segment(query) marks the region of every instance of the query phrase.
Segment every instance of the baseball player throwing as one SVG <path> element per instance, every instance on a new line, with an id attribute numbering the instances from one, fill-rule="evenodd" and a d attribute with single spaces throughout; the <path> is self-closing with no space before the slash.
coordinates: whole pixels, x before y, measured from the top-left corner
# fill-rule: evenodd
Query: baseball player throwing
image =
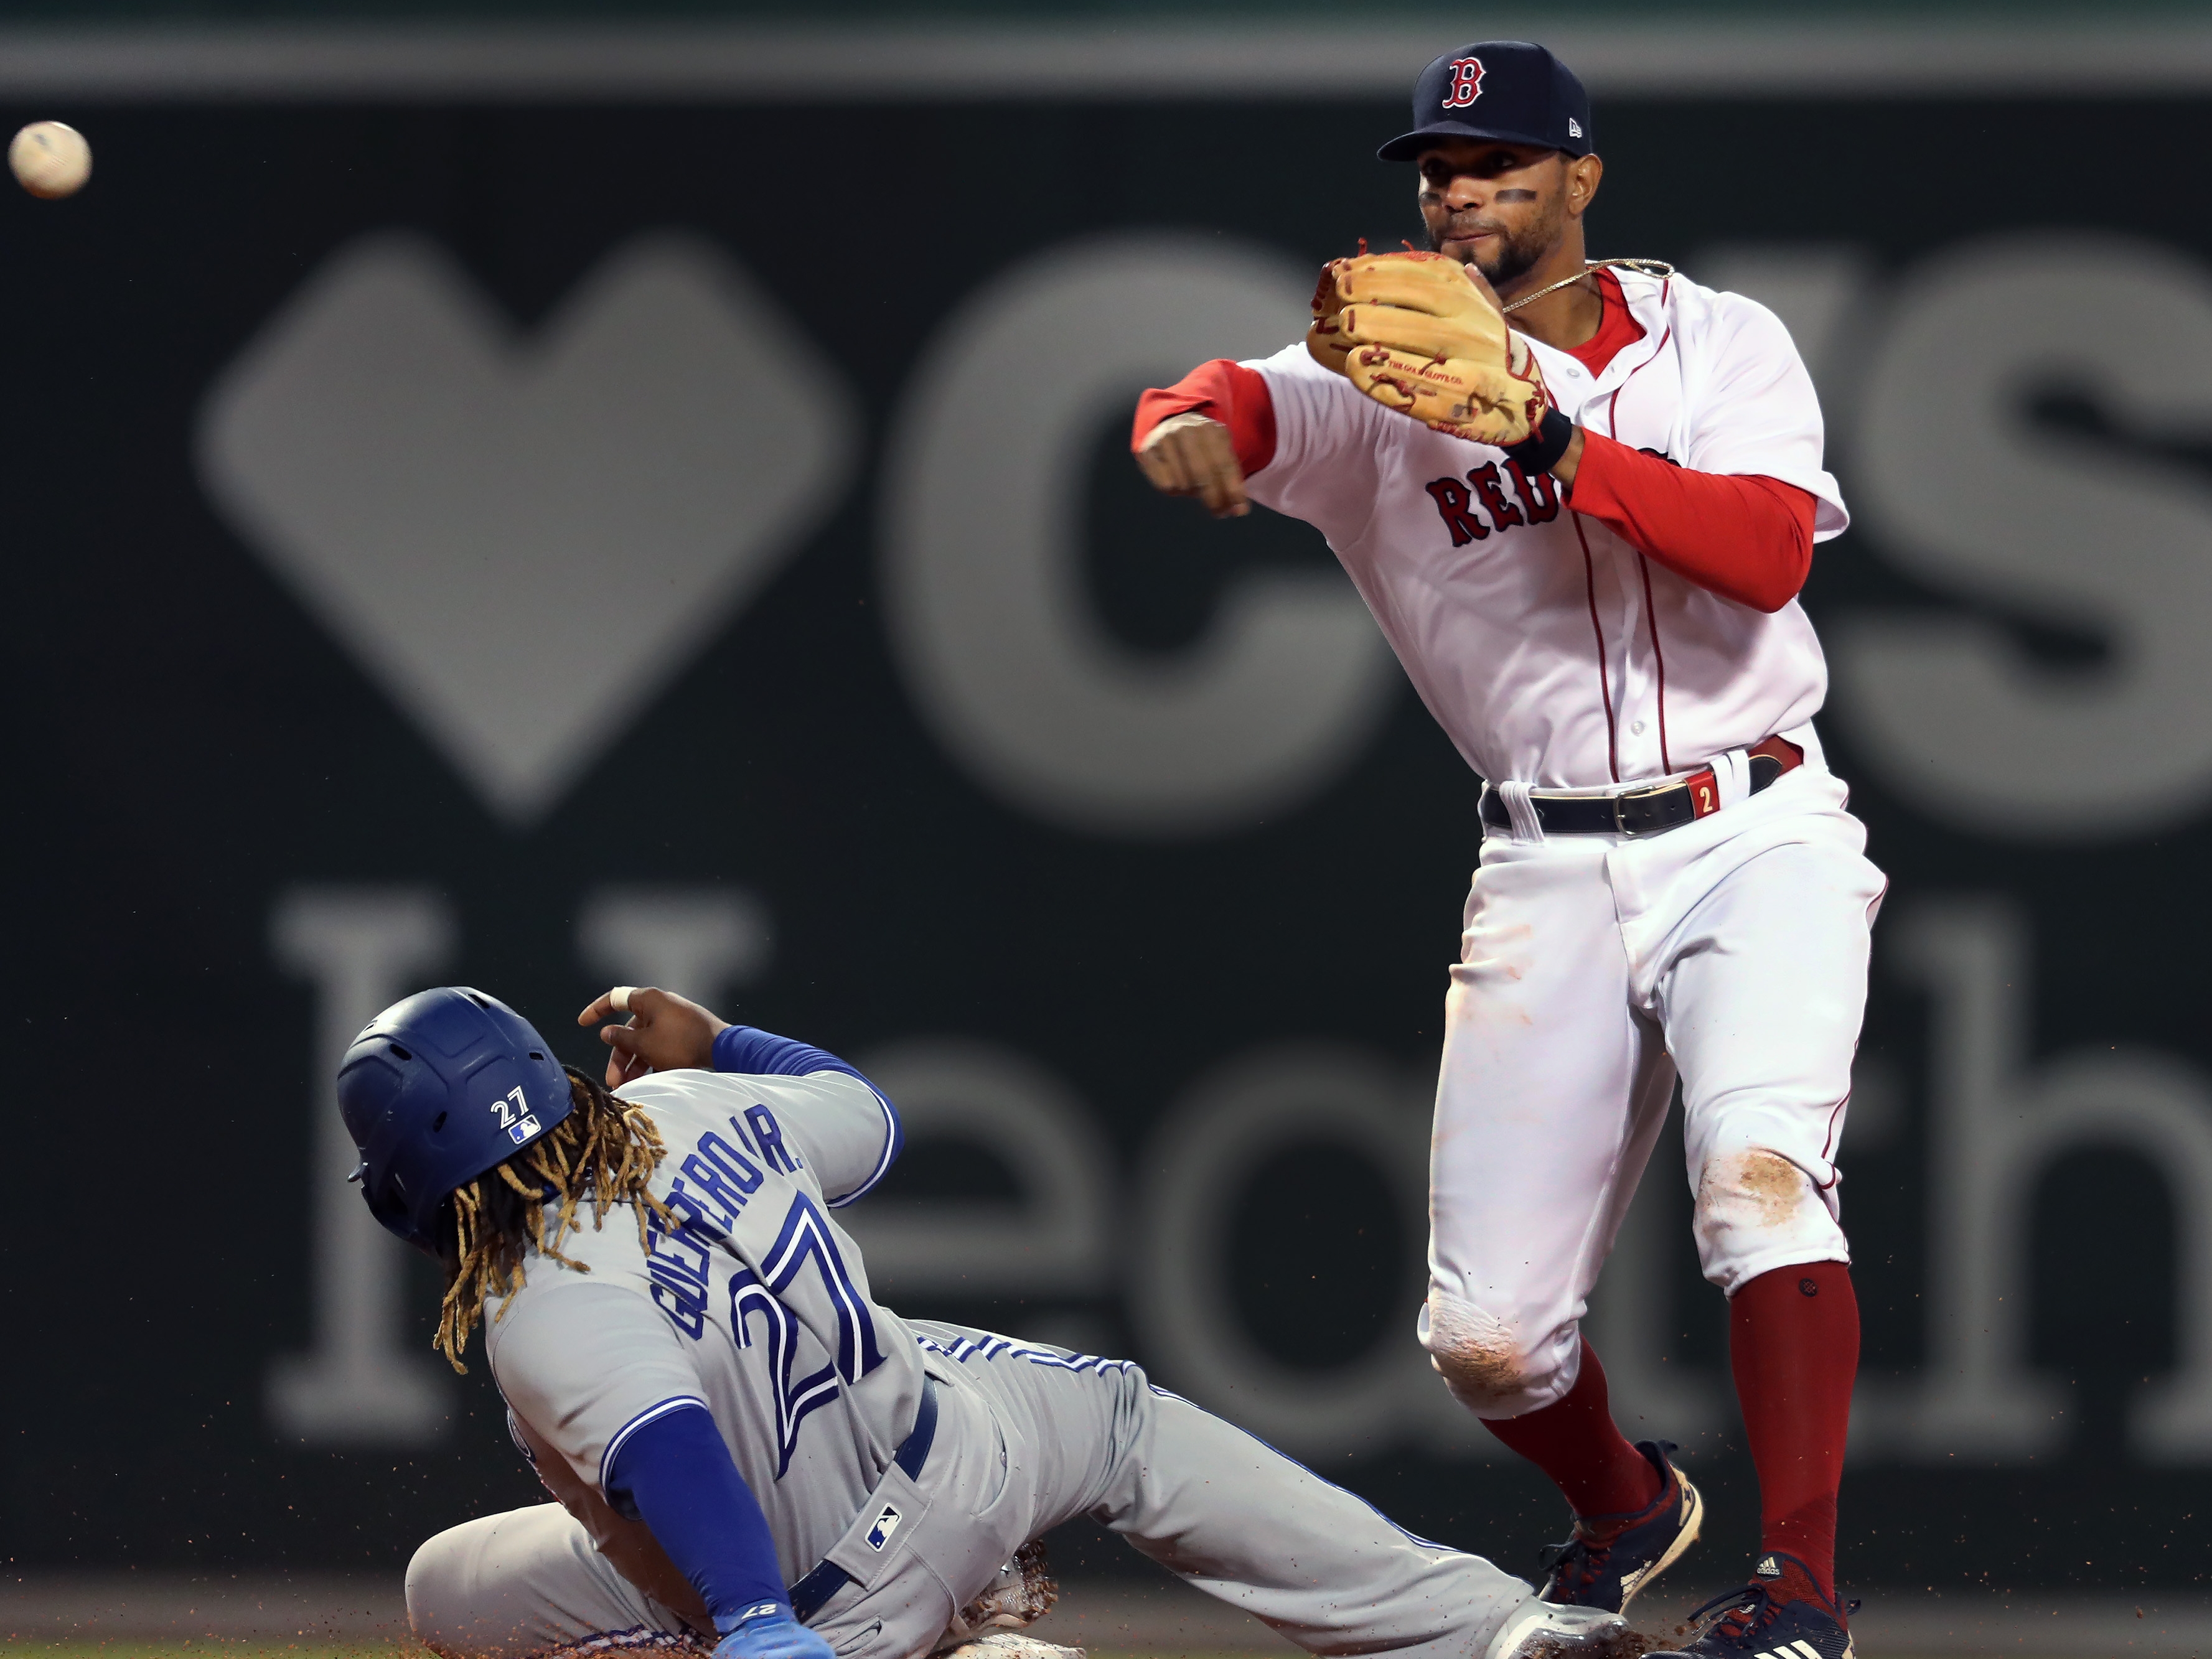
<path id="1" fill-rule="evenodd" d="M 1848 1659 L 1851 1645 L 1833 1583 L 1836 1500 L 1859 1336 L 1834 1164 L 1863 1006 L 1871 922 L 1884 888 L 1812 724 L 1827 684 L 1820 647 L 1796 599 L 1814 544 L 1846 527 L 1813 387 L 1782 324 L 1751 300 L 1702 288 L 1649 262 L 1589 263 L 1583 224 L 1602 175 L 1583 86 L 1541 46 L 1486 41 L 1437 58 L 1416 83 L 1413 130 L 1382 146 L 1382 159 L 1413 162 L 1431 251 L 1338 260 L 1324 273 L 1308 339 L 1261 362 L 1212 362 L 1141 401 L 1133 444 L 1150 479 L 1227 516 L 1257 501 L 1318 526 L 1358 587 L 1431 713 L 1484 780 L 1482 845 L 1449 994 L 1432 1152 L 1430 1284 L 1419 1335 L 1453 1395 L 1560 1486 L 1577 1517 L 1543 1591 L 1553 1602 L 1618 1610 L 1682 1553 L 1699 1531 L 1702 1500 L 1657 1442 L 1630 1445 L 1611 1419 L 1603 1372 L 1577 1326 L 1680 1078 L 1696 1240 L 1705 1275 L 1730 1297 L 1731 1361 L 1761 1492 L 1763 1547 L 1747 1585 L 1716 1599 L 1684 1653 Z"/>
<path id="2" fill-rule="evenodd" d="M 861 1255 L 830 1213 L 869 1191 L 900 1151 L 897 1114 L 860 1073 L 820 1049 L 720 1020 L 678 996 L 623 987 L 587 1007 L 579 1023 L 611 1019 L 607 1086 L 557 1065 L 535 1029 L 478 990 L 426 990 L 387 1009 L 356 1039 L 338 1073 L 339 1107 L 362 1158 L 356 1177 L 380 1223 L 441 1261 L 449 1283 L 437 1342 L 455 1364 L 479 1322 L 514 1435 L 557 1502 L 474 1520 L 430 1539 L 411 1561 L 405 1592 L 416 1635 L 449 1659 L 693 1645 L 728 1659 L 908 1659 L 963 1648 L 960 1659 L 1046 1659 L 1066 1652 L 1012 1633 L 1051 1604 L 1034 1539 L 1059 1522 L 1087 1513 L 1201 1589 L 1255 1614 L 1311 1652 L 1462 1659 L 1615 1655 L 1640 1650 L 1613 1613 L 1550 1604 L 1481 1559 L 1411 1537 L 1359 1500 L 1147 1381 L 1134 1366 L 941 1323 L 904 1321 L 872 1298 Z"/>

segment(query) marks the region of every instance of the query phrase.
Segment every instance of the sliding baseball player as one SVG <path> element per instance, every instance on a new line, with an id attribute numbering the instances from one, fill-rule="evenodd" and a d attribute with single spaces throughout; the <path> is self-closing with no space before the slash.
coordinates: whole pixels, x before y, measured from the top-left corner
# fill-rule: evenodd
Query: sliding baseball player
<path id="1" fill-rule="evenodd" d="M 450 1659 L 698 1645 L 723 1659 L 909 1659 L 967 1648 L 961 1659 L 1022 1659 L 1018 1627 L 1049 1606 L 1031 1540 L 1076 1515 L 1091 1516 L 1187 1582 L 1261 1619 L 1310 1652 L 1454 1659 L 1623 1655 L 1638 1650 L 1614 1613 L 1547 1602 L 1483 1559 L 1407 1534 L 1362 1501 L 1148 1381 L 1135 1366 L 942 1323 L 905 1321 L 873 1298 L 861 1255 L 833 1217 L 879 1180 L 900 1151 L 898 1115 L 862 1075 L 821 1049 L 721 1020 L 676 995 L 622 987 L 583 1012 L 612 1048 L 605 1083 L 561 1067 L 532 1025 L 480 990 L 426 990 L 386 1010 L 353 1042 L 337 1077 L 340 1107 L 362 1158 L 356 1177 L 380 1223 L 441 1261 L 449 1283 L 437 1341 L 455 1364 L 479 1324 L 514 1432 L 556 1501 L 466 1522 L 423 1544 L 407 1572 L 407 1602 L 416 1637 Z"/>

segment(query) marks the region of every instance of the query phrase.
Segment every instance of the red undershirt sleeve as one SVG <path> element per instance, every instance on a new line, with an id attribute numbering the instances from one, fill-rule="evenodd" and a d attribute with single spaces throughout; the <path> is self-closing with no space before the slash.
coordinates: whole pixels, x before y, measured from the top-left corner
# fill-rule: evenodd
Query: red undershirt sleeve
<path id="1" fill-rule="evenodd" d="M 1200 413 L 1228 427 L 1239 465 L 1247 477 L 1265 468 L 1274 456 L 1277 438 L 1273 405 L 1263 376 L 1230 360 L 1216 359 L 1200 365 L 1170 388 L 1146 390 L 1138 404 L 1131 442 L 1133 453 L 1159 423 L 1185 411 Z"/>
<path id="2" fill-rule="evenodd" d="M 1811 493 L 1767 477 L 1693 471 L 1586 430 L 1583 452 L 1571 492 L 1571 510 L 1597 519 L 1650 557 L 1699 586 L 1765 613 L 1778 611 L 1799 592 L 1809 571 L 1817 503 Z"/>

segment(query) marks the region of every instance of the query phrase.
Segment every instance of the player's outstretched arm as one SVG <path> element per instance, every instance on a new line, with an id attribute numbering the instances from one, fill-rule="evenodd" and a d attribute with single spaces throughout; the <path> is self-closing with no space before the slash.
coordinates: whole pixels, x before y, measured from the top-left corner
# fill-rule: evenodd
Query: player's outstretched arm
<path id="1" fill-rule="evenodd" d="M 775 1540 L 761 1506 L 733 1462 L 713 1419 L 702 1406 L 690 1402 L 665 1411 L 631 1433 L 615 1453 L 606 1479 L 606 1499 L 617 1510 L 641 1518 L 705 1604 L 718 1635 L 714 1659 L 833 1659 L 828 1642 L 798 1621 L 779 1572 Z"/>
<path id="2" fill-rule="evenodd" d="M 1171 387 L 1147 389 L 1139 398 L 1133 423 L 1131 447 L 1138 464 L 1153 486 L 1167 494 L 1195 496 L 1217 517 L 1244 516 L 1250 509 L 1244 480 L 1272 461 L 1276 442 L 1273 403 L 1265 379 L 1256 371 L 1222 358 L 1200 365 Z"/>
<path id="3" fill-rule="evenodd" d="M 1190 410 L 1164 420 L 1139 441 L 1135 452 L 1138 465 L 1155 488 L 1169 495 L 1194 496 L 1216 517 L 1243 516 L 1250 511 L 1243 472 L 1228 427 L 1207 416 Z"/>
<path id="4" fill-rule="evenodd" d="M 654 1071 L 712 1068 L 714 1039 L 730 1023 L 680 995 L 648 987 L 616 987 L 593 1001 L 578 1016 L 578 1024 L 587 1027 L 628 1015 L 627 1024 L 602 1024 L 599 1036 L 611 1050 L 605 1079 L 611 1089 Z"/>

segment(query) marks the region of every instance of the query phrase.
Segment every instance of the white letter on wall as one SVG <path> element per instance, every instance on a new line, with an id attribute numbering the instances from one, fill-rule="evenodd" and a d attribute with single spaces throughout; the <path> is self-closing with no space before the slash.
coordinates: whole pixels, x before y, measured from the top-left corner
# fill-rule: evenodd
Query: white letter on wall
<path id="1" fill-rule="evenodd" d="M 730 889 L 610 886 L 591 894 L 584 902 L 578 924 L 578 951 L 587 967 L 619 982 L 655 986 L 714 1007 L 733 985 L 752 983 L 765 971 L 773 941 L 764 905 L 750 892 Z"/>
<path id="2" fill-rule="evenodd" d="M 1200 1081 L 1160 1125 L 1143 1156 L 1144 1193 L 1133 1241 L 1139 1278 L 1127 1304 L 1158 1371 L 1198 1401 L 1294 1453 L 1309 1456 L 1376 1450 L 1402 1441 L 1412 1430 L 1439 1434 L 1449 1399 L 1413 1334 L 1425 1282 L 1418 1254 L 1409 1251 L 1382 1333 L 1370 1349 L 1323 1370 L 1296 1370 L 1268 1356 L 1247 1335 L 1229 1283 L 1230 1224 L 1240 1190 L 1272 1154 L 1315 1141 L 1340 1147 L 1382 1174 L 1410 1238 L 1425 1243 L 1427 1123 L 1425 1095 L 1385 1063 L 1352 1051 L 1288 1044 L 1254 1053 Z M 1463 1433 L 1474 1420 L 1452 1406 Z"/>
<path id="3" fill-rule="evenodd" d="M 447 904 L 430 893 L 410 887 L 295 890 L 280 899 L 271 921 L 271 951 L 283 967 L 316 983 L 317 1012 L 309 1093 L 313 1153 L 309 1176 L 313 1241 L 312 1347 L 308 1354 L 275 1360 L 266 1382 L 268 1409 L 279 1433 L 317 1442 L 413 1446 L 433 1442 L 447 1425 L 453 1387 L 443 1365 L 409 1340 L 400 1299 L 406 1249 L 376 1223 L 347 1176 L 359 1156 L 337 1111 L 333 1086 L 337 1063 L 358 1031 L 387 1005 L 421 986 L 419 977 L 452 953 L 453 929 Z"/>
<path id="4" fill-rule="evenodd" d="M 1092 1119 L 1063 1085 L 1026 1060 L 990 1045 L 951 1037 L 910 1041 L 855 1062 L 900 1111 L 908 1144 L 934 1138 L 973 1144 L 1006 1164 L 1022 1191 L 1018 1200 L 870 1198 L 840 1213 L 840 1221 L 862 1246 L 876 1288 L 888 1296 L 1069 1293 L 1103 1290 L 1108 1261 L 1107 1220 L 1115 1164 Z"/>
<path id="5" fill-rule="evenodd" d="M 893 425 L 882 529 L 887 611 L 895 652 L 921 712 L 950 751 L 990 789 L 1042 818 L 1087 831 L 1170 837 L 1233 829 L 1307 798 L 1355 757 L 1395 698 L 1399 676 L 1357 593 L 1338 575 L 1247 575 L 1225 590 L 1211 633 L 1179 657 L 1154 660 L 1116 645 L 1083 594 L 1079 529 L 1088 460 L 1103 423 L 1127 420 L 1141 385 L 1170 383 L 1204 359 L 1270 354 L 1304 330 L 1312 276 L 1265 250 L 1156 234 L 1114 237 L 1042 254 L 975 293 L 931 342 Z"/>
<path id="6" fill-rule="evenodd" d="M 2039 392 L 2078 393 L 2127 430 L 2201 434 L 2212 428 L 2212 280 L 2197 262 L 2158 244 L 2039 234 L 2032 239 L 1978 243 L 1942 254 L 1906 279 L 1875 349 L 1858 409 L 1854 498 L 1893 563 L 1930 583 L 2101 638 L 2111 652 L 2106 665 L 2082 669 L 2040 667 L 1991 623 L 1964 615 L 1860 613 L 1830 630 L 1841 714 L 1888 783 L 1926 809 L 1979 832 L 2033 840 L 2133 835 L 2194 816 L 2212 795 L 2212 657 L 2203 643 L 2212 611 L 2212 492 L 2175 465 L 2037 429 L 2026 404 Z"/>
<path id="7" fill-rule="evenodd" d="M 1956 901 L 1906 911 L 1891 935 L 1896 961 L 1925 984 L 1934 999 L 1933 1124 L 1929 1144 L 1926 1375 L 1918 1389 L 1903 1395 L 1864 1389 L 1869 1442 L 1901 1442 L 1900 1450 L 1932 1461 L 1973 1454 L 2020 1462 L 2057 1447 L 2065 1437 L 2066 1394 L 2029 1366 L 2029 1220 L 2038 1177 L 2055 1158 L 2087 1145 L 2125 1146 L 2165 1174 L 2173 1200 L 2177 1250 L 2176 1373 L 2146 1389 L 2130 1413 L 2130 1439 L 2147 1460 L 2167 1462 L 2212 1460 L 2212 1096 L 2200 1074 L 2165 1054 L 2095 1048 L 2031 1064 L 2027 1046 L 2032 955 L 2025 921 L 2015 907 L 1998 902 Z"/>

